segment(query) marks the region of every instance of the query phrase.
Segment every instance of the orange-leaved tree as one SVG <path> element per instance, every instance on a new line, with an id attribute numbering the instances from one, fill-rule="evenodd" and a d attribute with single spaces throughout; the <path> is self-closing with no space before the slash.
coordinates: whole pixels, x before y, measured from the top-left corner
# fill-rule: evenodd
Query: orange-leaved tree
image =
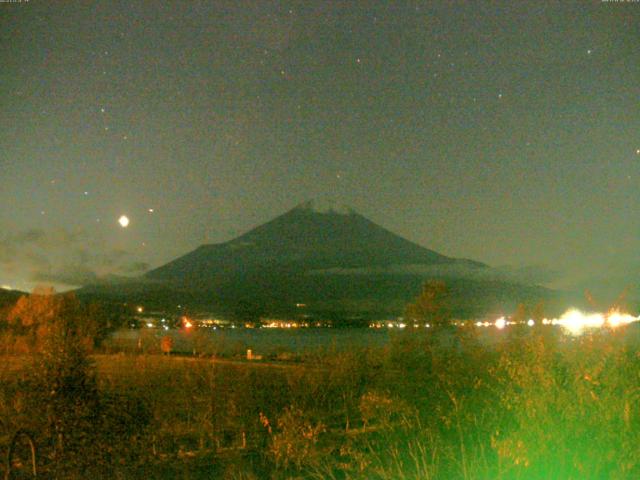
<path id="1" fill-rule="evenodd" d="M 7 322 L 14 335 L 23 337 L 30 350 L 37 352 L 48 346 L 53 335 L 64 332 L 65 338 L 81 342 L 86 347 L 91 347 L 99 332 L 99 326 L 95 315 L 89 315 L 90 311 L 84 308 L 73 293 L 57 294 L 54 289 L 46 287 L 37 287 L 32 294 L 21 296 L 7 316 Z"/>
<path id="2" fill-rule="evenodd" d="M 88 433 L 95 428 L 98 394 L 93 365 L 88 355 L 93 343 L 95 327 L 73 293 L 57 294 L 53 289 L 37 288 L 31 295 L 21 297 L 8 315 L 8 323 L 15 336 L 24 338 L 27 348 L 34 356 L 25 387 L 30 392 L 23 421 L 28 423 L 31 429 L 37 431 L 46 438 L 55 441 L 57 456 L 75 455 L 87 445 Z M 29 412 L 38 412 L 38 415 L 29 415 Z"/>

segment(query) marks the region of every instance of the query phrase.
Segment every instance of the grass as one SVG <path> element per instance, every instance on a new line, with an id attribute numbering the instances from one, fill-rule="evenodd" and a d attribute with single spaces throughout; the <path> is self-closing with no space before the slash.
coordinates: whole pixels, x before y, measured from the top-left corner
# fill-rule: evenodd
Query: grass
<path id="1" fill-rule="evenodd" d="M 383 347 L 303 352 L 296 363 L 267 363 L 143 354 L 101 354 L 92 356 L 104 427 L 84 446 L 86 452 L 108 449 L 111 444 L 128 445 L 107 455 L 99 455 L 94 478 L 199 478 L 436 479 L 561 479 L 638 478 L 640 474 L 640 354 L 634 325 L 614 331 L 604 330 L 570 338 L 551 328 L 505 331 L 495 342 L 480 341 L 474 328 L 436 339 L 429 333 L 406 332 Z M 21 380 L 28 369 L 28 357 L 7 356 L 0 360 L 0 426 L 5 439 L 29 414 Z M 57 472 L 55 462 L 47 462 L 46 434 L 39 437 L 45 440 L 39 460 L 51 472 Z M 68 478 L 84 478 L 81 474 L 70 472 Z"/>

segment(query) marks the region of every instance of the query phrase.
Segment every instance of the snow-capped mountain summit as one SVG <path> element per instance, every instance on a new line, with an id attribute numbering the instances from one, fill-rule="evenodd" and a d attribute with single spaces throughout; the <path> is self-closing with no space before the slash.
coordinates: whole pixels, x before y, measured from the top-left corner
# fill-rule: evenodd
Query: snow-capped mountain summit
<path id="1" fill-rule="evenodd" d="M 302 204 L 268 222 L 224 243 L 204 245 L 189 253 L 165 265 L 147 273 L 148 278 L 203 285 L 217 277 L 229 275 L 245 275 L 258 272 L 269 273 L 279 269 L 304 275 L 316 270 L 355 268 L 376 268 L 401 265 L 449 265 L 462 263 L 480 268 L 485 266 L 477 262 L 450 258 L 409 241 L 383 228 L 347 207 L 311 201 Z"/>
<path id="2" fill-rule="evenodd" d="M 378 318 L 382 315 L 401 315 L 406 304 L 418 294 L 426 278 L 445 278 L 450 290 L 449 301 L 453 313 L 462 317 L 484 313 L 506 304 L 546 295 L 544 289 L 514 284 L 491 278 L 491 268 L 479 262 L 449 257 L 407 240 L 374 223 L 350 208 L 332 202 L 312 200 L 301 204 L 279 216 L 231 240 L 216 244 L 207 244 L 145 274 L 136 284 L 86 287 L 83 291 L 90 295 L 115 297 L 122 301 L 142 301 L 168 304 L 189 303 L 206 309 L 246 318 L 267 315 L 312 315 L 343 319 L 348 317 Z M 304 312 L 300 312 L 298 305 L 304 305 Z"/>
<path id="3" fill-rule="evenodd" d="M 295 207 L 296 209 L 309 210 L 318 213 L 333 213 L 343 215 L 351 215 L 357 213 L 352 208 L 348 206 L 331 199 L 316 198 L 302 203 Z"/>

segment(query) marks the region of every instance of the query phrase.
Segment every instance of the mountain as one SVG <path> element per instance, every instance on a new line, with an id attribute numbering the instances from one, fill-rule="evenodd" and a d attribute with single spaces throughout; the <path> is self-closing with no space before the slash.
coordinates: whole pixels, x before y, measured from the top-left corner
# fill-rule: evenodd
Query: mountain
<path id="1" fill-rule="evenodd" d="M 219 278 L 259 271 L 271 272 L 275 270 L 303 273 L 309 273 L 315 270 L 390 267 L 400 265 L 463 265 L 473 268 L 487 267 L 479 262 L 450 258 L 420 246 L 394 234 L 345 207 L 320 208 L 315 202 L 306 202 L 284 214 L 228 242 L 203 246 L 165 265 L 147 273 L 146 278 L 184 283 L 194 286 L 205 286 Z"/>
<path id="2" fill-rule="evenodd" d="M 499 310 L 520 301 L 533 302 L 549 296 L 549 291 L 540 287 L 514 284 L 494 275 L 494 270 L 482 263 L 471 260 L 448 257 L 409 241 L 383 228 L 347 207 L 310 201 L 302 204 L 268 222 L 224 243 L 203 245 L 191 252 L 149 272 L 136 281 L 118 285 L 89 286 L 82 290 L 83 295 L 104 295 L 165 306 L 179 303 L 238 317 L 254 317 L 264 315 L 305 315 L 341 318 L 353 317 L 368 318 L 401 314 L 405 305 L 417 295 L 426 278 L 443 278 L 449 287 L 453 314 L 463 318 Z"/>

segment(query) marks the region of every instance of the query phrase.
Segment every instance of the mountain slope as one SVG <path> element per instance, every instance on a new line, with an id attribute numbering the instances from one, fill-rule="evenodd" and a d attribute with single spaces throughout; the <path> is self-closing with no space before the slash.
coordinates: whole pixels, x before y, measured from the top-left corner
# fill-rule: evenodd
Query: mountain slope
<path id="1" fill-rule="evenodd" d="M 485 268 L 481 263 L 450 258 L 420 246 L 394 234 L 352 211 L 318 211 L 313 204 L 308 202 L 230 241 L 221 244 L 205 245 L 157 269 L 148 272 L 146 277 L 151 279 L 195 283 L 203 285 L 221 276 L 244 274 L 250 271 L 275 269 L 302 272 L 318 269 L 374 267 L 417 264 L 426 265 L 449 265 L 462 263 L 475 268 Z"/>
<path id="2" fill-rule="evenodd" d="M 404 239 L 379 226 L 348 208 L 307 202 L 264 224 L 257 227 L 234 239 L 220 244 L 204 245 L 169 263 L 149 272 L 143 278 L 118 285 L 96 285 L 86 287 L 79 293 L 96 297 L 108 296 L 119 301 L 142 302 L 165 308 L 179 304 L 238 317 L 252 317 L 274 315 L 292 316 L 301 314 L 337 318 L 376 318 L 401 314 L 405 305 L 419 293 L 423 282 L 428 278 L 443 278 L 449 287 L 452 314 L 462 318 L 509 310 L 518 302 L 530 303 L 552 297 L 551 292 L 541 287 L 516 284 L 497 277 L 494 270 L 479 262 L 448 257 Z"/>

